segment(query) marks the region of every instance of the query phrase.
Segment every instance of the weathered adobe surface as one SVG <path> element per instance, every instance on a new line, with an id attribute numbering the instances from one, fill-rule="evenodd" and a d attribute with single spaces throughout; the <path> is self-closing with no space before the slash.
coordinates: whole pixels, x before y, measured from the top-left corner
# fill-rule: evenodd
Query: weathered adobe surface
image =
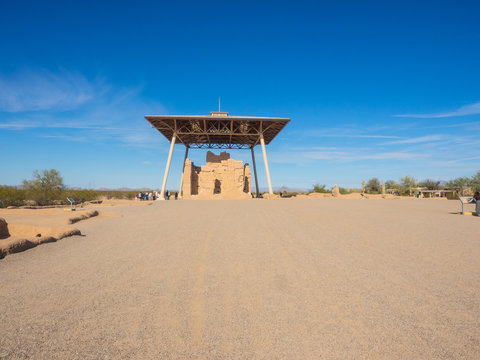
<path id="1" fill-rule="evenodd" d="M 18 223 L 12 223 L 8 224 L 4 218 L 0 218 L 0 259 L 9 254 L 20 252 L 37 246 L 44 243 L 54 242 L 69 236 L 77 235 L 81 235 L 80 230 L 66 226 L 54 226 Z M 69 217 L 66 222 L 70 224 L 96 216 L 99 214 L 97 210 L 91 210 Z"/>
<path id="2" fill-rule="evenodd" d="M 183 197 L 186 199 L 251 199 L 251 176 L 249 164 L 244 165 L 242 161 L 238 161 L 230 158 L 230 154 L 223 152 L 217 156 L 208 150 L 206 158 L 206 165 L 202 166 L 195 166 L 193 162 L 189 159 L 186 160 L 184 171 L 184 175 Z"/>
<path id="3" fill-rule="evenodd" d="M 93 210 L 85 212 L 84 212 L 70 218 L 66 221 L 70 224 L 71 224 L 93 217 L 98 216 L 99 214 L 97 210 Z"/>
<path id="4" fill-rule="evenodd" d="M 8 225 L 5 219 L 4 218 L 0 218 L 0 239 L 2 239 L 6 238 L 10 236 L 8 229 Z"/>
<path id="5" fill-rule="evenodd" d="M 66 226 L 60 227 L 53 227 L 39 226 L 24 224 L 7 224 L 4 219 L 0 218 L 0 223 L 5 224 L 2 234 L 8 234 L 8 236 L 2 236 L 0 240 L 0 258 L 2 258 L 9 254 L 20 252 L 44 243 L 53 242 L 69 236 L 77 235 L 81 234 L 80 230 Z"/>

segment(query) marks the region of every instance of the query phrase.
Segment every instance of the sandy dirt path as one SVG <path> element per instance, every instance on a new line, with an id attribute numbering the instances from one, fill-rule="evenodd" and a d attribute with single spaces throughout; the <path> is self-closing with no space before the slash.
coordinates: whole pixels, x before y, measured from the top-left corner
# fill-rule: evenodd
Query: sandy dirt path
<path id="1" fill-rule="evenodd" d="M 90 220 L 77 224 L 84 234 L 8 256 L 0 262 L 0 359 L 370 359 L 478 359 L 480 355 L 480 218 L 450 214 L 459 210 L 459 203 L 451 201 L 389 201 L 326 199 L 156 202 L 153 206 L 114 208 L 122 217 Z"/>

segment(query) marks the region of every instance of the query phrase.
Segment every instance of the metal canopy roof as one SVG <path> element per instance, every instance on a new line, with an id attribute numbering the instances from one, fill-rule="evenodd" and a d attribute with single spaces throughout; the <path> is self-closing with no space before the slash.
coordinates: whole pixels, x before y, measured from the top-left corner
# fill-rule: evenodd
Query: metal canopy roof
<path id="1" fill-rule="evenodd" d="M 228 116 L 228 113 L 217 113 L 213 112 L 210 116 L 196 115 L 146 115 L 145 117 L 151 124 L 155 128 L 166 137 L 170 143 L 175 132 L 176 134 L 176 139 L 175 143 L 181 143 L 190 148 L 240 149 L 253 147 L 260 142 L 260 135 L 263 134 L 265 142 L 268 145 L 275 137 L 288 123 L 291 119 L 285 118 L 255 117 L 237 116 Z"/>

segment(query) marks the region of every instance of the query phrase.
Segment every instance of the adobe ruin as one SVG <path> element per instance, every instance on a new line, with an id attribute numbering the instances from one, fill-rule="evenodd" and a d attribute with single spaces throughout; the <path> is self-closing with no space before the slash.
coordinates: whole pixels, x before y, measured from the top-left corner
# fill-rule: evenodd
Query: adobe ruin
<path id="1" fill-rule="evenodd" d="M 251 176 L 249 164 L 244 165 L 242 161 L 231 159 L 229 153 L 223 152 L 217 155 L 208 150 L 206 158 L 206 165 L 200 166 L 196 166 L 190 159 L 186 159 L 183 175 L 183 199 L 247 199 L 251 198 Z"/>

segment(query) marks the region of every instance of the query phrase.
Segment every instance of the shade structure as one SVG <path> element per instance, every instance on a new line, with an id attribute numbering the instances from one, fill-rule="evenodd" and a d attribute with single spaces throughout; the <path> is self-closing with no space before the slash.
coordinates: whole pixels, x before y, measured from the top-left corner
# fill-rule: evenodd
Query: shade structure
<path id="1" fill-rule="evenodd" d="M 200 115 L 148 115 L 144 116 L 152 126 L 165 136 L 170 143 L 170 148 L 161 190 L 160 200 L 164 198 L 165 191 L 174 145 L 180 143 L 186 146 L 184 165 L 190 148 L 221 149 L 251 149 L 252 159 L 255 174 L 257 198 L 259 194 L 259 190 L 253 149 L 257 144 L 261 145 L 267 178 L 269 193 L 273 193 L 265 146 L 270 143 L 289 122 L 289 118 L 254 117 L 248 116 L 230 116 L 225 112 L 212 112 L 210 116 Z M 179 192 L 182 193 L 183 177 L 183 172 Z"/>
<path id="2" fill-rule="evenodd" d="M 199 115 L 146 115 L 145 117 L 150 123 L 155 128 L 166 137 L 170 143 L 176 134 L 174 143 L 180 143 L 189 148 L 228 149 L 248 149 L 254 147 L 259 144 L 261 135 L 263 136 L 265 144 L 269 144 L 288 123 L 291 119 L 285 118 L 257 117 L 243 116 L 228 116 L 228 113 L 222 113 L 213 113 L 209 116 Z"/>

